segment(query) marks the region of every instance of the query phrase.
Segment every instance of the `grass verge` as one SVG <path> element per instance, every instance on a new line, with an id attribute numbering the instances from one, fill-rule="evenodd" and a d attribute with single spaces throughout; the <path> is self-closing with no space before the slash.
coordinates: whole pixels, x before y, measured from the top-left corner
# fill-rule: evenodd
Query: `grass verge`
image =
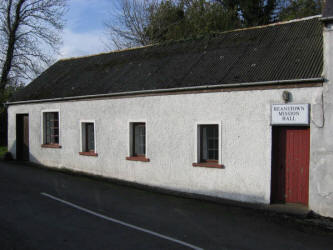
<path id="1" fill-rule="evenodd" d="M 8 150 L 7 147 L 0 147 L 0 159 L 4 159 L 3 158 L 5 154 Z"/>

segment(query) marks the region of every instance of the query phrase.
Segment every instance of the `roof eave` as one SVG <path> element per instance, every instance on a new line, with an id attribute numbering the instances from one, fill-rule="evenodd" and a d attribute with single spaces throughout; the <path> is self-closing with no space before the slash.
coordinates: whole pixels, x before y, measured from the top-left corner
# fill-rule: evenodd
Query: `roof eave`
<path id="1" fill-rule="evenodd" d="M 272 81 L 252 82 L 240 83 L 224 84 L 220 84 L 199 86 L 178 88 L 160 89 L 151 90 L 131 91 L 115 93 L 102 94 L 81 96 L 65 97 L 47 99 L 33 100 L 22 101 L 6 102 L 5 105 L 15 105 L 24 104 L 39 103 L 50 102 L 69 101 L 86 99 L 99 98 L 103 98 L 121 96 L 127 96 L 147 94 L 169 92 L 176 92 L 196 90 L 218 89 L 223 88 L 243 87 L 256 86 L 274 85 L 278 85 L 298 83 L 317 83 L 326 81 L 321 77 L 319 78 L 293 79 L 289 80 L 278 80 Z"/>

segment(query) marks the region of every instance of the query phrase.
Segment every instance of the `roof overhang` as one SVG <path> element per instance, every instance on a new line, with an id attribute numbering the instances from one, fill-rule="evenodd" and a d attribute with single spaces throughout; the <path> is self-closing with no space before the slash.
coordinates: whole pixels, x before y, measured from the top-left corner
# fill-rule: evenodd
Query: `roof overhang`
<path id="1" fill-rule="evenodd" d="M 91 95 L 80 96 L 66 97 L 46 99 L 21 101 L 8 102 L 4 105 L 11 105 L 30 104 L 35 103 L 56 102 L 73 101 L 77 100 L 92 99 L 100 99 L 112 97 L 120 97 L 150 94 L 154 94 L 176 92 L 199 91 L 228 88 L 236 88 L 260 86 L 264 86 L 281 85 L 308 83 L 308 84 L 315 83 L 322 83 L 326 80 L 323 78 L 310 78 L 306 79 L 300 79 L 282 80 L 255 82 L 239 83 L 221 84 L 207 85 L 190 87 L 176 88 L 162 89 L 148 90 L 134 91 L 114 93 L 103 94 Z"/>

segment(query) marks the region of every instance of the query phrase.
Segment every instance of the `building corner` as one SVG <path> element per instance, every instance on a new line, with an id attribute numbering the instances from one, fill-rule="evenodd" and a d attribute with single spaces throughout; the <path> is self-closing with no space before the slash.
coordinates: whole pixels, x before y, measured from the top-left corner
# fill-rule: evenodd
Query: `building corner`
<path id="1" fill-rule="evenodd" d="M 333 217 L 333 133 L 333 17 L 325 16 L 322 18 L 323 26 L 323 77 L 325 81 L 323 85 L 323 91 L 321 100 L 316 100 L 317 104 L 312 107 L 311 131 L 311 149 L 310 166 L 309 189 L 309 208 L 318 214 L 329 217 Z"/>

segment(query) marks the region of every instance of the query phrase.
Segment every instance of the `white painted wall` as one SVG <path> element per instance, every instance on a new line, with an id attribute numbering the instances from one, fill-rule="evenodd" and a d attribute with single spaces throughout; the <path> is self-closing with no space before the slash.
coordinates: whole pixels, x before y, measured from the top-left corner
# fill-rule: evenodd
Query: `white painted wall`
<path id="1" fill-rule="evenodd" d="M 278 90 L 263 90 L 170 95 L 114 99 L 20 105 L 9 106 L 9 149 L 15 157 L 16 150 L 15 141 L 15 117 L 17 113 L 29 113 L 30 127 L 30 145 L 31 161 L 49 166 L 63 167 L 86 172 L 169 189 L 256 203 L 270 203 L 271 167 L 271 140 L 270 109 L 272 103 L 282 103 L 282 93 L 285 89 Z M 196 161 L 196 124 L 214 122 L 222 124 L 221 161 L 226 169 L 216 169 L 192 167 L 192 163 Z M 60 109 L 61 123 L 61 149 L 41 148 L 41 111 Z M 146 153 L 151 162 L 136 162 L 124 160 L 129 153 L 129 122 L 146 121 L 147 147 Z M 315 123 L 321 123 L 320 107 L 322 87 L 288 89 L 293 95 L 293 103 L 312 103 L 312 118 Z M 80 146 L 80 120 L 95 120 L 96 140 L 98 157 L 79 156 Z M 310 199 L 310 208 L 320 212 L 318 205 L 314 199 Z M 312 188 L 310 192 L 321 192 L 321 190 Z M 311 180 L 323 181 L 312 175 Z M 312 121 L 311 125 L 312 141 L 314 138 Z M 311 168 L 316 168 L 312 161 Z M 309 194 L 312 197 L 320 194 Z M 317 173 L 311 169 L 311 174 Z"/>
<path id="2" fill-rule="evenodd" d="M 314 119 L 319 122 L 312 126 L 311 141 L 310 178 L 310 194 L 309 198 L 310 202 L 313 206 L 314 211 L 325 216 L 333 217 L 333 24 L 329 24 L 324 30 L 324 68 L 323 75 L 326 80 L 324 87 L 323 96 L 317 100 L 317 104 L 313 106 Z"/>

